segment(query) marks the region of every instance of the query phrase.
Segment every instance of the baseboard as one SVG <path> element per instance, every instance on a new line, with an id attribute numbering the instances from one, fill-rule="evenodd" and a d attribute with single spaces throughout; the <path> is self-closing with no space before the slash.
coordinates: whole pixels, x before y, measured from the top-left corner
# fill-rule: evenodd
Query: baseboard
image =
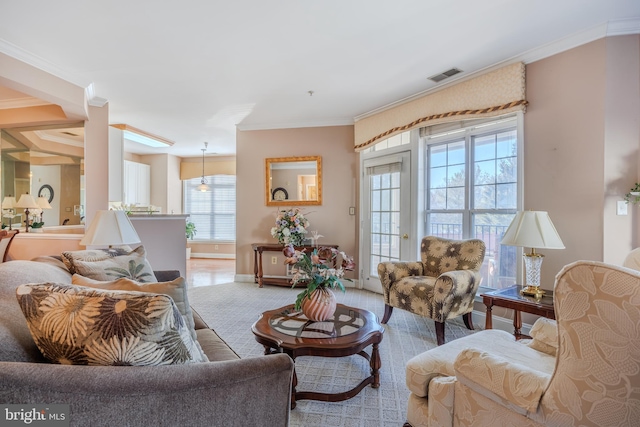
<path id="1" fill-rule="evenodd" d="M 192 252 L 191 254 L 191 258 L 199 258 L 218 259 L 235 259 L 235 254 L 210 253 L 198 253 Z"/>

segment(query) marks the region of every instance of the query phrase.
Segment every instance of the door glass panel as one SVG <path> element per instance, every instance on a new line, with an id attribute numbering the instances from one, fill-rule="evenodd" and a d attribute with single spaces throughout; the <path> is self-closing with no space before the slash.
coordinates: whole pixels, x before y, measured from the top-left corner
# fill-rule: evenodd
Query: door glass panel
<path id="1" fill-rule="evenodd" d="M 371 238 L 370 269 L 369 274 L 377 276 L 377 266 L 379 262 L 399 261 L 400 234 L 399 195 L 400 172 L 390 172 L 370 177 L 371 181 L 371 226 L 370 230 Z"/>

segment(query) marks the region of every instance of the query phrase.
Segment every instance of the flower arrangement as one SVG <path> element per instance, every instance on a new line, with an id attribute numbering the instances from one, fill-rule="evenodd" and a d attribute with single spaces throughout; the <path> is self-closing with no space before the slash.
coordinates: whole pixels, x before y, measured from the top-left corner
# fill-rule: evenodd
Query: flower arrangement
<path id="1" fill-rule="evenodd" d="M 355 267 L 353 258 L 334 248 L 326 247 L 314 248 L 311 254 L 308 254 L 304 251 L 296 251 L 291 243 L 282 250 L 285 257 L 285 264 L 291 265 L 293 274 L 292 282 L 293 288 L 300 282 L 306 282 L 306 287 L 304 291 L 298 294 L 295 305 L 295 310 L 300 310 L 305 298 L 310 299 L 311 294 L 318 288 L 329 288 L 333 289 L 337 288 L 344 292 L 346 291 L 341 280 L 347 270 L 352 271 Z M 338 260 L 340 263 L 338 267 Z"/>
<path id="2" fill-rule="evenodd" d="M 275 227 L 272 227 L 271 232 L 272 237 L 277 238 L 279 243 L 287 245 L 291 244 L 295 246 L 301 246 L 305 239 L 306 229 L 309 225 L 309 221 L 304 216 L 299 208 L 292 208 L 285 210 L 280 210 L 276 218 Z"/>

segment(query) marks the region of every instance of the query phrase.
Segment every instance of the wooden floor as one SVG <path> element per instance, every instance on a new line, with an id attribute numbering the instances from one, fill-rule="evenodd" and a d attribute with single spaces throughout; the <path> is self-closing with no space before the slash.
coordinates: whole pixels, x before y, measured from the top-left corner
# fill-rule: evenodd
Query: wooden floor
<path id="1" fill-rule="evenodd" d="M 233 282 L 235 274 L 235 260 L 218 259 L 192 258 L 187 261 L 187 281 L 189 287 L 193 287 L 206 286 Z"/>

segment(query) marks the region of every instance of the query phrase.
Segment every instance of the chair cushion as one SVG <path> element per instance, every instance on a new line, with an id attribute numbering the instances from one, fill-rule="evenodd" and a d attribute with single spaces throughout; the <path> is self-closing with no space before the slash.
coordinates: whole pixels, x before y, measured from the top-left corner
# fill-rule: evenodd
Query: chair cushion
<path id="1" fill-rule="evenodd" d="M 67 251 L 62 253 L 63 260 L 72 274 L 78 274 L 96 280 L 106 281 L 124 277 L 132 279 L 139 282 L 158 282 L 149 263 L 146 259 L 145 247 L 141 246 L 130 252 L 127 247 L 117 248 L 88 250 L 82 251 Z"/>
<path id="2" fill-rule="evenodd" d="M 47 359 L 59 364 L 74 364 L 136 366 L 178 364 L 208 361 L 191 336 L 173 300 L 167 295 L 138 292 L 110 291 L 56 283 L 21 284 L 16 291 L 17 298 L 36 345 Z"/>
<path id="3" fill-rule="evenodd" d="M 538 371 L 551 374 L 555 366 L 555 357 L 537 351 L 516 341 L 512 335 L 504 331 L 492 329 L 478 332 L 471 335 L 448 342 L 414 357 L 407 362 L 406 369 L 406 383 L 411 392 L 420 397 L 427 396 L 429 383 L 431 379 L 437 376 L 455 376 L 454 365 L 455 358 L 465 349 L 472 348 L 482 351 L 489 351 L 497 355 L 501 355 L 516 363 L 520 363 Z"/>

